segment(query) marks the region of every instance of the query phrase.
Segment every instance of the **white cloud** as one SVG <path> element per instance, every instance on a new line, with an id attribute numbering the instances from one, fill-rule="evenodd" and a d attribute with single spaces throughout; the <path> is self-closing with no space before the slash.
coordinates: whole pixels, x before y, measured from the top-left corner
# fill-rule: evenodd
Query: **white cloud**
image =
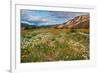
<path id="1" fill-rule="evenodd" d="M 32 25 L 32 23 L 25 21 L 21 21 L 21 23 L 23 23 L 27 24 Z"/>
<path id="2" fill-rule="evenodd" d="M 28 15 L 28 20 L 30 21 L 34 21 L 45 22 L 45 23 L 49 21 L 48 18 L 38 17 L 40 16 L 34 16 L 30 15 L 29 17 Z"/>

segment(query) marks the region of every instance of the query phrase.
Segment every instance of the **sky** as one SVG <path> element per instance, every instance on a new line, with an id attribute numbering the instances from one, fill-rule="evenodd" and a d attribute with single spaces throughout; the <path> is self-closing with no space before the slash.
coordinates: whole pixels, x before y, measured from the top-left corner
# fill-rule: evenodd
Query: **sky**
<path id="1" fill-rule="evenodd" d="M 38 10 L 31 10 L 23 9 L 20 11 L 21 17 L 21 23 L 25 23 L 31 25 L 42 26 L 51 25 L 55 25 L 60 24 L 66 22 L 71 19 L 72 19 L 77 16 L 82 15 L 89 15 L 89 13 L 83 12 L 69 12 L 65 11 L 67 12 L 61 11 L 52 11 Z"/>

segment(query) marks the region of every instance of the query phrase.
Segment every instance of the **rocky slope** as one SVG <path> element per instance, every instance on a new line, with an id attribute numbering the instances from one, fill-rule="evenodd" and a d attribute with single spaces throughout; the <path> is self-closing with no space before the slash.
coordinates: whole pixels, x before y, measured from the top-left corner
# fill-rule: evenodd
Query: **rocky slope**
<path id="1" fill-rule="evenodd" d="M 88 30 L 89 26 L 89 16 L 87 15 L 80 15 L 82 16 L 78 16 L 62 24 L 55 27 L 56 28 L 70 28 L 68 29 L 75 28 L 87 28 Z"/>

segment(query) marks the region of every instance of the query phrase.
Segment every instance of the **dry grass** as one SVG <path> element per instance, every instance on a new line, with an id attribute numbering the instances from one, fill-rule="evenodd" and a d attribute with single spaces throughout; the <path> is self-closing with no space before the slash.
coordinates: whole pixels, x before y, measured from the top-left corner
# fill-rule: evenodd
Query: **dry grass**
<path id="1" fill-rule="evenodd" d="M 41 28 L 39 29 L 23 30 L 21 30 L 21 62 L 25 63 L 26 62 L 40 62 L 51 61 L 68 60 L 85 60 L 89 59 L 89 30 L 87 29 L 56 29 L 52 28 L 46 29 L 48 28 L 43 29 L 45 28 Z"/>

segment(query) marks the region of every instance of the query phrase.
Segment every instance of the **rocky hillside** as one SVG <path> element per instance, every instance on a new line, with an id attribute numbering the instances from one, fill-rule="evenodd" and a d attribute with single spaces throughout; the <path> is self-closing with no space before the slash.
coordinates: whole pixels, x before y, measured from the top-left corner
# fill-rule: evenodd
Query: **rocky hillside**
<path id="1" fill-rule="evenodd" d="M 89 26 L 89 16 L 85 15 L 81 15 L 83 16 L 78 16 L 62 24 L 55 27 L 56 28 L 87 28 L 88 30 Z"/>

